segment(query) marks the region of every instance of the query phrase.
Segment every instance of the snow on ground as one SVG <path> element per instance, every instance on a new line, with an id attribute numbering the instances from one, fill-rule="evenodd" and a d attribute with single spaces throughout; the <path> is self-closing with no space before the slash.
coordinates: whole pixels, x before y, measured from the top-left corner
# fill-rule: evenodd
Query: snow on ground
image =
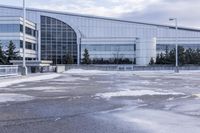
<path id="1" fill-rule="evenodd" d="M 155 76 L 172 75 L 177 76 L 181 75 L 194 74 L 200 74 L 200 70 L 180 70 L 180 72 L 178 73 L 176 73 L 172 70 L 165 70 L 149 71 L 106 71 L 96 70 L 92 70 L 76 69 L 71 69 L 67 71 L 64 73 L 69 74 L 82 74 L 80 75 L 84 74 L 88 75 L 97 74 L 124 74 L 128 75 L 132 74 L 142 76 Z"/>
<path id="2" fill-rule="evenodd" d="M 96 94 L 97 97 L 106 98 L 104 99 L 109 99 L 113 97 L 121 97 L 136 96 L 143 96 L 148 95 L 152 96 L 167 95 L 185 95 L 184 93 L 172 92 L 161 92 L 150 90 L 126 90 L 122 91 L 114 92 L 102 93 Z"/>
<path id="3" fill-rule="evenodd" d="M 141 109 L 129 108 L 129 109 L 116 112 L 112 113 L 114 114 L 109 114 L 109 116 L 113 116 L 115 120 L 118 119 L 119 119 L 122 121 L 127 122 L 133 125 L 134 126 L 144 129 L 146 132 L 151 133 L 195 133 L 199 133 L 199 119 L 192 117 L 179 114 L 171 112 L 161 111 L 157 110 L 145 109 Z"/>
<path id="4" fill-rule="evenodd" d="M 11 102 L 19 102 L 33 100 L 34 98 L 34 97 L 22 94 L 7 93 L 0 93 L 0 103 Z"/>
<path id="5" fill-rule="evenodd" d="M 193 94 L 193 96 L 200 98 L 200 94 Z"/>
<path id="6" fill-rule="evenodd" d="M 30 75 L 26 77 L 20 77 L 12 79 L 4 79 L 0 81 L 0 87 L 5 87 L 15 84 L 26 82 L 38 81 L 43 80 L 52 79 L 56 78 L 60 76 L 60 74 L 52 73 L 53 74 L 48 74 L 34 75 Z"/>
<path id="7" fill-rule="evenodd" d="M 76 69 L 71 69 L 67 71 L 64 73 L 69 74 L 98 74 L 101 73 L 99 74 L 106 73 L 108 72 L 106 71 L 94 70 L 90 70 Z"/>
<path id="8" fill-rule="evenodd" d="M 174 105 L 176 106 L 172 108 L 173 111 L 178 112 L 183 112 L 185 114 L 196 116 L 194 115 L 199 116 L 200 116 L 200 104 L 198 103 L 182 103 L 179 105 Z"/>
<path id="9" fill-rule="evenodd" d="M 95 70 L 91 70 L 77 69 L 71 69 L 67 71 L 66 70 L 65 74 L 70 74 L 81 75 L 85 76 L 96 75 L 107 75 L 118 74 L 129 75 L 133 75 L 133 71 L 107 71 Z"/>
<path id="10" fill-rule="evenodd" d="M 54 81 L 61 82 L 69 82 L 82 81 L 87 81 L 90 79 L 87 77 L 76 77 L 68 75 L 62 78 L 56 79 L 54 79 Z"/>

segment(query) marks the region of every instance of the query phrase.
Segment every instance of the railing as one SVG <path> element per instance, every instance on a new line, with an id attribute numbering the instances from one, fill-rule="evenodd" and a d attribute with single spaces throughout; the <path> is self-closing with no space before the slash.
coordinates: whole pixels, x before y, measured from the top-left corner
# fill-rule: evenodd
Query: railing
<path id="1" fill-rule="evenodd" d="M 14 65 L 0 65 L 0 77 L 7 76 L 13 76 L 18 75 L 18 66 Z"/>
<path id="2" fill-rule="evenodd" d="M 175 67 L 172 65 L 161 65 L 145 66 L 129 65 L 79 65 L 81 66 L 73 65 L 66 65 L 66 70 L 73 69 L 80 69 L 91 70 L 95 70 L 112 71 L 151 71 L 168 70 L 175 70 Z M 187 66 L 180 66 L 179 69 L 182 70 L 200 70 L 200 66 L 189 65 Z"/>

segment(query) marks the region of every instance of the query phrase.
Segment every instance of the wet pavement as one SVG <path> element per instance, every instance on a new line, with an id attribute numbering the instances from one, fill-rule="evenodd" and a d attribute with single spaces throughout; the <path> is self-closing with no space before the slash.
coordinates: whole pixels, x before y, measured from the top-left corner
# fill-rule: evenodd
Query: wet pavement
<path id="1" fill-rule="evenodd" d="M 51 79 L 29 80 L 12 84 L 6 86 L 0 87 L 0 133 L 199 133 L 200 129 L 200 71 L 182 72 L 179 75 L 169 71 L 155 72 L 108 72 L 94 71 L 72 70 L 58 76 L 55 76 Z"/>

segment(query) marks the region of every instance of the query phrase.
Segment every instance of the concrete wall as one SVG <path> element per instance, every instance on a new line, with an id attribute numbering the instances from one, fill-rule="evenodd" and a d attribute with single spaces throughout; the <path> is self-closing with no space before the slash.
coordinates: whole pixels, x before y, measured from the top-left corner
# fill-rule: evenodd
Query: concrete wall
<path id="1" fill-rule="evenodd" d="M 57 73 L 61 73 L 65 72 L 65 65 L 57 65 L 56 67 L 56 71 Z"/>

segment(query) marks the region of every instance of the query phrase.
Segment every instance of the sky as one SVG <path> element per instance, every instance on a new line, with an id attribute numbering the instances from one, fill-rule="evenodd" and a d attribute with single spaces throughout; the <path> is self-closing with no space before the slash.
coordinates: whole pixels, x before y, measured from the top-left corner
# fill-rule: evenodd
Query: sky
<path id="1" fill-rule="evenodd" d="M 199 18 L 200 10 L 200 0 L 26 0 L 27 4 L 27 7 L 35 8 L 52 10 L 68 12 L 82 14 L 97 16 L 103 16 L 128 20 L 140 22 L 146 22 L 158 24 L 163 24 L 172 25 L 175 23 L 169 21 L 169 17 L 176 17 L 178 20 L 178 24 L 182 26 L 189 27 L 196 27 L 200 28 L 200 16 Z M 22 6 L 22 0 L 0 0 L 0 4 L 7 5 Z"/>

